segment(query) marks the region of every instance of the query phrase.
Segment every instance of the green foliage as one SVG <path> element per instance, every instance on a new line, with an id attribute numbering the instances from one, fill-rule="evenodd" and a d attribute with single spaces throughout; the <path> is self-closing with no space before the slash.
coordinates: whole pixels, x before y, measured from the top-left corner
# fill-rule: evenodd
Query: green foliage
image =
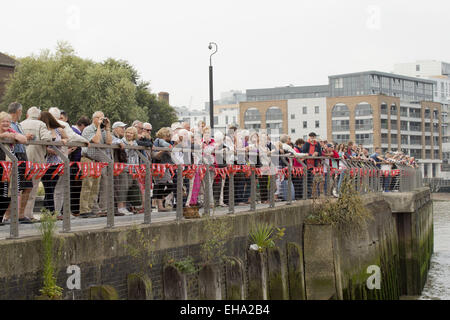
<path id="1" fill-rule="evenodd" d="M 193 257 L 189 256 L 188 257 L 181 259 L 183 260 L 178 260 L 178 261 L 173 258 L 168 259 L 167 262 L 168 264 L 172 265 L 178 269 L 181 273 L 190 274 L 196 273 L 198 270 L 197 266 L 195 264 Z"/>
<path id="2" fill-rule="evenodd" d="M 43 276 L 43 287 L 40 291 L 42 295 L 46 296 L 51 299 L 59 299 L 62 295 L 63 289 L 56 284 L 55 269 L 56 265 L 54 257 L 54 242 L 55 238 L 54 234 L 56 229 L 56 223 L 57 219 L 52 213 L 45 209 L 40 210 L 42 213 L 40 221 L 41 221 L 39 228 L 42 237 L 43 251 L 43 263 L 44 267 Z"/>
<path id="3" fill-rule="evenodd" d="M 222 263 L 226 257 L 225 255 L 226 249 L 225 247 L 227 238 L 228 238 L 232 230 L 230 225 L 223 219 L 215 219 L 211 217 L 206 217 L 204 224 L 206 233 L 208 235 L 208 239 L 201 245 L 200 254 L 205 264 L 215 262 Z"/>
<path id="4" fill-rule="evenodd" d="M 125 247 L 127 251 L 130 255 L 135 260 L 139 267 L 139 273 L 142 275 L 146 274 L 147 268 L 152 268 L 154 263 L 154 254 L 156 246 L 156 243 L 159 239 L 159 234 L 153 238 L 147 237 L 142 230 L 142 229 L 135 226 L 133 230 L 128 233 L 132 233 L 136 235 L 136 246 L 127 244 Z"/>
<path id="5" fill-rule="evenodd" d="M 256 244 L 258 247 L 258 249 L 261 253 L 265 249 L 275 247 L 275 241 L 282 239 L 285 233 L 285 228 L 281 228 L 275 227 L 269 224 L 264 223 L 260 223 L 253 226 L 250 232 L 250 240 L 252 244 Z"/>
<path id="6" fill-rule="evenodd" d="M 121 121 L 129 124 L 136 119 L 153 124 L 154 132 L 163 126 L 167 126 L 177 119 L 175 110 L 163 101 L 158 101 L 155 94 L 150 93 L 149 83 L 141 80 L 137 71 L 127 62 L 122 60 L 108 59 L 102 63 L 96 62 L 76 56 L 74 49 L 66 42 L 58 42 L 56 51 L 53 55 L 49 50 L 43 50 L 40 54 L 18 59 L 19 63 L 11 80 L 7 83 L 5 96 L 0 108 L 4 111 L 9 103 L 17 101 L 24 105 L 25 111 L 32 106 L 37 106 L 44 110 L 54 106 L 64 110 L 68 113 L 70 123 L 76 122 L 81 115 L 91 117 L 96 110 L 103 111 L 112 122 Z"/>
<path id="7" fill-rule="evenodd" d="M 318 204 L 314 201 L 313 213 L 307 218 L 307 222 L 313 224 L 330 224 L 338 227 L 351 226 L 359 230 L 366 226 L 367 220 L 374 218 L 372 216 L 365 206 L 359 193 L 355 190 L 354 183 L 346 176 L 343 181 L 341 186 L 339 198 L 335 201 L 328 199 L 322 203 Z"/>

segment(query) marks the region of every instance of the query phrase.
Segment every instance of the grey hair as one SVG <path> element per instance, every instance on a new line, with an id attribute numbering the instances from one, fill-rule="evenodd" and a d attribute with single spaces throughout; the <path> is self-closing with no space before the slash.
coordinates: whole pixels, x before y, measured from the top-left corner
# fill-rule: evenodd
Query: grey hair
<path id="1" fill-rule="evenodd" d="M 16 102 L 12 102 L 14 103 L 9 104 L 8 108 L 8 112 L 9 114 L 13 114 L 17 112 L 19 110 L 23 108 L 23 107 L 20 103 Z"/>
<path id="2" fill-rule="evenodd" d="M 55 117 L 56 120 L 60 120 L 61 113 L 59 108 L 55 107 L 51 107 L 48 112 L 54 117 Z"/>
<path id="3" fill-rule="evenodd" d="M 29 118 L 34 119 L 38 119 L 40 115 L 41 111 L 40 109 L 35 106 L 31 106 L 27 111 L 27 114 Z"/>
<path id="4" fill-rule="evenodd" d="M 93 119 L 95 118 L 97 114 L 101 113 L 103 115 L 105 114 L 101 111 L 95 111 L 92 116 L 92 120 Z"/>
<path id="5" fill-rule="evenodd" d="M 132 124 L 133 127 L 139 124 L 139 123 L 143 123 L 141 121 L 137 120 L 135 120 Z"/>
<path id="6" fill-rule="evenodd" d="M 285 143 L 288 141 L 289 137 L 287 134 L 282 134 L 280 138 L 280 142 Z"/>
<path id="7" fill-rule="evenodd" d="M 152 130 L 152 125 L 150 123 L 147 122 L 143 123 L 143 125 L 144 129 L 146 127 L 150 127 Z"/>

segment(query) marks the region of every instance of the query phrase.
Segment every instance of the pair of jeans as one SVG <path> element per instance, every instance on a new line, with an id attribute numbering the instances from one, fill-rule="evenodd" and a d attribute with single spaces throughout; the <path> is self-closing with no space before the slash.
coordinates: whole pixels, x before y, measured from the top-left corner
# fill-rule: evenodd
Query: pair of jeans
<path id="1" fill-rule="evenodd" d="M 389 191 L 390 188 L 391 178 L 390 176 L 384 176 L 383 179 L 383 189 L 385 192 Z"/>
<path id="2" fill-rule="evenodd" d="M 341 173 L 339 174 L 339 178 L 337 188 L 337 190 L 336 190 L 338 194 L 339 194 L 342 182 L 344 179 L 347 172 L 347 169 L 343 169 Z"/>
<path id="3" fill-rule="evenodd" d="M 286 179 L 285 178 L 282 182 L 281 186 L 282 190 L 283 197 L 284 201 L 288 201 L 288 180 Z M 295 192 L 293 183 L 291 182 L 290 186 L 289 187 L 291 194 L 291 199 L 294 200 L 295 200 Z"/>

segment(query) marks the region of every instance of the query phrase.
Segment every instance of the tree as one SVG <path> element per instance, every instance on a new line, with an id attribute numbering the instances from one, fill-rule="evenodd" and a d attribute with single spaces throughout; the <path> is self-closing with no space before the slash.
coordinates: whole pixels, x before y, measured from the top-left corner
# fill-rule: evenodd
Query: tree
<path id="1" fill-rule="evenodd" d="M 43 50 L 40 54 L 19 59 L 19 64 L 14 75 L 7 85 L 4 101 L 0 108 L 4 110 L 10 102 L 17 101 L 24 105 L 25 110 L 32 106 L 37 106 L 43 109 L 57 107 L 67 112 L 71 123 L 75 123 L 79 117 L 84 115 L 90 117 L 97 110 L 103 111 L 112 122 L 122 121 L 130 125 L 135 119 L 152 123 L 155 131 L 164 126 L 168 126 L 177 119 L 175 110 L 166 103 L 157 100 L 156 96 L 150 92 L 149 83 L 143 81 L 135 68 L 126 61 L 109 58 L 101 63 L 96 62 L 76 56 L 74 49 L 66 42 L 58 42 L 54 55 L 48 50 Z"/>

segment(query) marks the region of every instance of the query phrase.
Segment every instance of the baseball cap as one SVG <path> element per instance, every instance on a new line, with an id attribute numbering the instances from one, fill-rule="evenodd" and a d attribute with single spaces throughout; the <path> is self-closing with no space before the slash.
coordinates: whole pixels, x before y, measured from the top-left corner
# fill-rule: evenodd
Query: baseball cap
<path id="1" fill-rule="evenodd" d="M 122 122 L 115 122 L 112 127 L 112 129 L 114 129 L 118 127 L 125 127 L 128 125 Z"/>

